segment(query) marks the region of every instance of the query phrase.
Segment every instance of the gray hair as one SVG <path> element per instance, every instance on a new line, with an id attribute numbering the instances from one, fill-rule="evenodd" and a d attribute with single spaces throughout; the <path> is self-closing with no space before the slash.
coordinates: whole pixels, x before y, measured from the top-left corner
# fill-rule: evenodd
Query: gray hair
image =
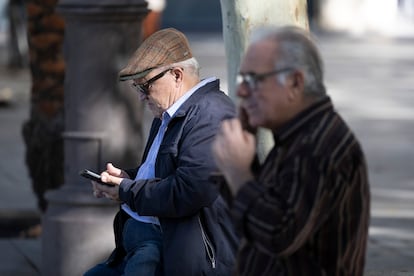
<path id="1" fill-rule="evenodd" d="M 186 72 L 195 76 L 199 77 L 200 66 L 196 58 L 192 57 L 192 58 L 179 62 L 171 64 L 165 67 L 181 67 L 187 69 Z"/>
<path id="2" fill-rule="evenodd" d="M 323 81 L 323 63 L 318 50 L 309 33 L 299 27 L 291 26 L 286 26 L 281 28 L 273 27 L 262 27 L 257 29 L 251 36 L 250 43 L 256 43 L 265 40 L 270 40 L 278 44 L 278 52 L 274 54 L 277 55 L 277 60 L 275 60 L 275 69 L 283 68 L 287 67 L 300 70 L 304 73 L 304 91 L 305 95 L 316 97 L 320 97 L 327 94 Z M 279 81 L 284 83 L 286 76 L 290 72 L 280 75 Z"/>

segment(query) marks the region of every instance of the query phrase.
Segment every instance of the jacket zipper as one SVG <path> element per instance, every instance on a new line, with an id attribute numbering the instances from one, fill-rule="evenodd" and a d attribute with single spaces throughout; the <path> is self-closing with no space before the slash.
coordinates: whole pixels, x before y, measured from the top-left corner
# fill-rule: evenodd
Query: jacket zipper
<path id="1" fill-rule="evenodd" d="M 216 267 L 216 262 L 214 254 L 214 250 L 211 242 L 208 237 L 204 231 L 200 218 L 201 217 L 198 217 L 198 221 L 200 226 L 201 231 L 204 245 L 209 258 L 213 269 L 217 268 Z"/>

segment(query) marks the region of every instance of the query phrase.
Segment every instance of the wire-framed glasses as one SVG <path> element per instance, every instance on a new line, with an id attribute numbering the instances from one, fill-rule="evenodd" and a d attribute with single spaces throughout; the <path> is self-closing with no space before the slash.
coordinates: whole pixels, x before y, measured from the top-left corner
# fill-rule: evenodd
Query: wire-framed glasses
<path id="1" fill-rule="evenodd" d="M 274 75 L 293 70 L 293 68 L 287 67 L 288 68 L 283 68 L 260 74 L 255 73 L 253 72 L 243 73 L 239 73 L 237 76 L 236 80 L 237 86 L 244 84 L 252 91 L 256 90 L 259 82 L 263 81 L 264 80 L 268 77 Z"/>

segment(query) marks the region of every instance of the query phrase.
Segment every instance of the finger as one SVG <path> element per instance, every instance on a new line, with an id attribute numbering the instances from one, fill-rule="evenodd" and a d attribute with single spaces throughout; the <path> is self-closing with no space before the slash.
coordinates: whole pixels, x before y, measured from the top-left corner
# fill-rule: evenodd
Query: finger
<path id="1" fill-rule="evenodd" d="M 242 129 L 240 120 L 238 119 L 233 119 L 231 122 L 231 130 L 234 131 L 241 132 Z"/>
<path id="2" fill-rule="evenodd" d="M 237 119 L 233 119 L 225 122 L 222 127 L 222 135 L 225 140 L 224 142 L 226 143 L 230 143 L 236 139 L 240 139 L 241 136 L 242 138 L 242 133 L 243 129 L 242 129 L 240 121 Z"/>
<path id="3" fill-rule="evenodd" d="M 226 145 L 227 141 L 225 137 L 217 137 L 217 138 L 213 143 L 212 147 L 214 159 L 218 167 L 222 167 L 225 164 L 227 155 L 227 151 L 228 147 Z"/>
<path id="4" fill-rule="evenodd" d="M 226 125 L 228 120 L 223 120 L 220 124 L 219 128 L 218 129 L 218 134 L 221 135 L 223 134 L 223 129 L 224 131 L 225 125 Z"/>
<path id="5" fill-rule="evenodd" d="M 228 131 L 232 133 L 236 132 L 240 132 L 242 128 L 241 129 L 241 124 L 239 119 L 235 118 L 235 119 L 230 120 L 228 126 Z"/>
<path id="6" fill-rule="evenodd" d="M 247 131 L 243 131 L 243 138 L 246 139 L 244 140 L 248 142 L 248 144 L 255 144 L 255 136 L 249 132 Z"/>
<path id="7" fill-rule="evenodd" d="M 102 197 L 102 193 L 100 189 L 99 190 L 99 185 L 98 183 L 93 181 L 92 183 L 93 189 L 93 194 L 96 198 L 100 198 Z"/>
<path id="8" fill-rule="evenodd" d="M 111 175 L 120 176 L 122 172 L 122 170 L 119 170 L 121 169 L 115 167 L 112 163 L 108 163 L 107 166 L 107 172 Z"/>
<path id="9" fill-rule="evenodd" d="M 103 172 L 101 175 L 101 181 L 105 183 L 112 184 L 116 183 L 115 182 L 116 177 L 111 176 L 113 175 L 108 174 L 108 172 Z"/>
<path id="10" fill-rule="evenodd" d="M 221 135 L 224 136 L 228 136 L 230 132 L 231 135 L 231 122 L 232 120 L 230 119 L 228 120 L 226 120 L 222 122 L 221 127 Z"/>
<path id="11" fill-rule="evenodd" d="M 103 193 L 98 190 L 95 190 L 93 193 L 93 195 L 97 198 L 102 198 L 103 197 Z"/>

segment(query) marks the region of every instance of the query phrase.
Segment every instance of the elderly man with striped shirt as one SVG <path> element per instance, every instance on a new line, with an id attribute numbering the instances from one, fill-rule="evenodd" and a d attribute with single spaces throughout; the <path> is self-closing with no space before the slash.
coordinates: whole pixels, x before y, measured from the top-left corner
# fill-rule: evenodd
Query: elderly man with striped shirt
<path id="1" fill-rule="evenodd" d="M 253 33 L 248 49 L 242 61 L 238 78 L 237 94 L 240 99 L 239 119 L 231 119 L 223 122 L 213 144 L 214 157 L 226 181 L 232 196 L 232 209 L 235 225 L 243 239 L 238 251 L 235 275 L 286 275 L 305 276 L 363 275 L 369 224 L 370 194 L 365 157 L 358 140 L 341 117 L 335 110 L 331 99 L 327 96 L 323 82 L 322 62 L 316 46 L 307 32 L 295 27 L 288 26 L 281 28 L 262 28 Z M 255 162 L 255 131 L 259 126 L 272 130 L 275 144 L 262 165 Z"/>

